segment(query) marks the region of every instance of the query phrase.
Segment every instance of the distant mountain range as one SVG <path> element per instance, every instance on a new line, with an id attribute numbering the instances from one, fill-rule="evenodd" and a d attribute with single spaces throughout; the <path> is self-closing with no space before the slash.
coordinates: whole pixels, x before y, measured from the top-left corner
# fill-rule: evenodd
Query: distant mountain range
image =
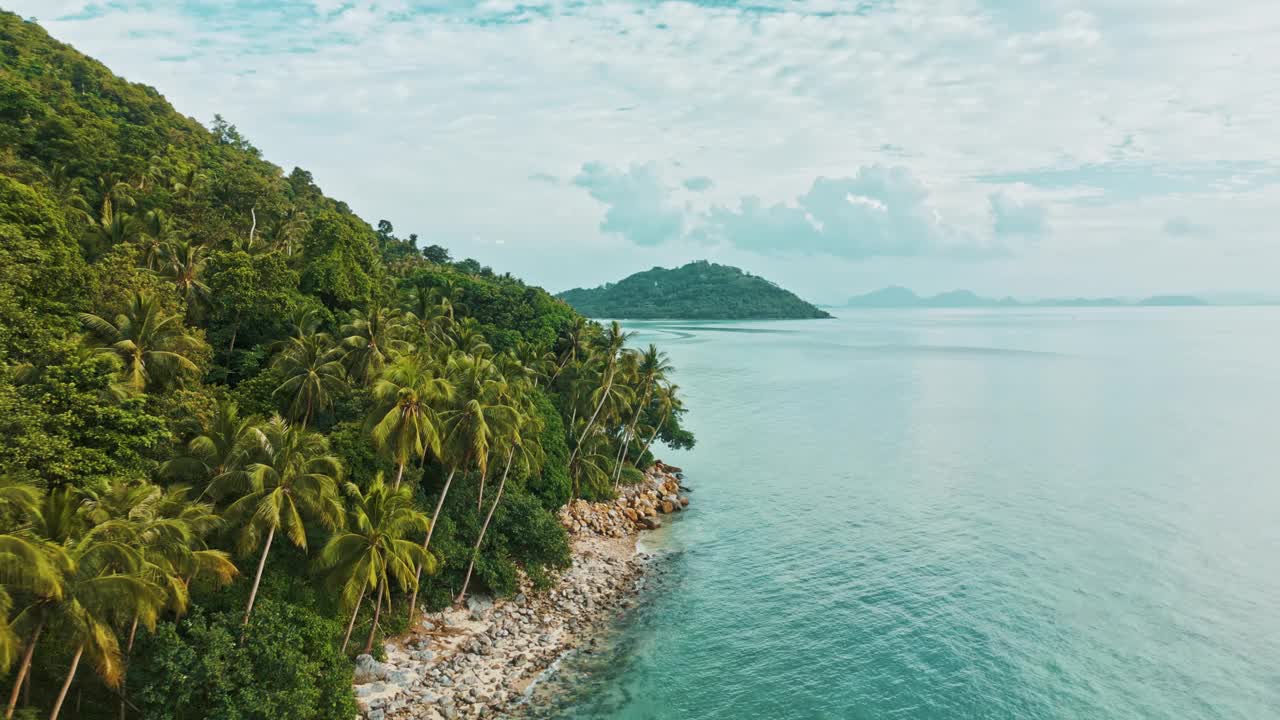
<path id="1" fill-rule="evenodd" d="M 591 289 L 574 288 L 557 295 L 587 317 L 626 319 L 701 319 L 724 320 L 757 319 L 806 319 L 829 318 L 830 314 L 769 281 L 735 267 L 716 264 L 703 260 L 672 269 L 658 267 L 634 274 L 620 281 Z"/>
<path id="2" fill-rule="evenodd" d="M 984 297 L 967 290 L 956 290 L 931 296 L 921 296 L 909 289 L 898 286 L 891 286 L 869 293 L 850 298 L 844 307 L 855 308 L 971 308 L 994 307 L 1060 307 L 1191 306 L 1210 305 L 1204 298 L 1188 295 L 1160 295 L 1134 300 L 1110 297 L 1098 298 L 1060 298 L 1023 301 L 1011 297 L 997 298 Z"/>

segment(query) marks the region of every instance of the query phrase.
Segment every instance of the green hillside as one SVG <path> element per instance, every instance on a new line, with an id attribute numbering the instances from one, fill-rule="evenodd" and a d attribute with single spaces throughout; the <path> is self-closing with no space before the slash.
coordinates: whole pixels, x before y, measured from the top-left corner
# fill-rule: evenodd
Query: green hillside
<path id="1" fill-rule="evenodd" d="M 207 127 L 175 111 L 155 89 L 130 83 L 16 15 L 0 12 L 0 441 L 0 672 L 19 699 L 17 717 L 341 719 L 355 716 L 350 657 L 405 629 L 417 608 L 439 609 L 471 592 L 513 594 L 522 573 L 540 586 L 569 561 L 568 539 L 554 512 L 573 496 L 605 499 L 651 461 L 650 442 L 688 448 L 694 440 L 679 424 L 684 410 L 660 350 L 629 349 L 620 328 L 592 324 L 549 293 L 396 231 L 387 220 L 373 226 L 321 190 L 306 170 L 282 171 L 221 117 Z M 608 408 L 594 399 L 612 387 Z"/>
<path id="2" fill-rule="evenodd" d="M 592 289 L 575 289 L 560 293 L 559 297 L 588 317 L 639 319 L 800 319 L 829 318 L 829 314 L 765 279 L 745 272 L 737 268 L 703 261 L 697 261 L 675 269 L 655 268 L 632 275 L 619 282 Z"/>

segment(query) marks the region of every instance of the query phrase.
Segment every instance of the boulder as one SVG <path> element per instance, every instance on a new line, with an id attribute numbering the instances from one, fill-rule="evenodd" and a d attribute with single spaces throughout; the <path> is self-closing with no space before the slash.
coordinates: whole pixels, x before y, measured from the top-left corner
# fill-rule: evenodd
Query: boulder
<path id="1" fill-rule="evenodd" d="M 369 683 L 386 679 L 388 674 L 388 666 L 375 660 L 371 655 L 363 654 L 356 658 L 353 681 L 357 685 Z"/>
<path id="2" fill-rule="evenodd" d="M 471 616 L 472 620 L 482 620 L 486 618 L 493 609 L 494 605 L 492 598 L 482 595 L 472 595 L 467 599 L 466 604 Z"/>

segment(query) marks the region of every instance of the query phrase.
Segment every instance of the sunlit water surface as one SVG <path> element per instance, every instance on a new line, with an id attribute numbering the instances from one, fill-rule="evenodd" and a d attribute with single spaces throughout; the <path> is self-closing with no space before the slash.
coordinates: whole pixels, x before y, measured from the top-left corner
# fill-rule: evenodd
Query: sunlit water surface
<path id="1" fill-rule="evenodd" d="M 572 692 L 548 716 L 583 718 L 915 718 L 1263 719 L 1280 713 L 1280 308 L 851 311 L 838 320 L 779 323 L 629 323 L 638 343 L 657 342 L 671 355 L 699 444 L 691 453 L 662 453 L 687 471 L 693 507 L 658 538 L 670 553 L 661 582 L 600 652 L 566 660 L 560 684 Z"/>

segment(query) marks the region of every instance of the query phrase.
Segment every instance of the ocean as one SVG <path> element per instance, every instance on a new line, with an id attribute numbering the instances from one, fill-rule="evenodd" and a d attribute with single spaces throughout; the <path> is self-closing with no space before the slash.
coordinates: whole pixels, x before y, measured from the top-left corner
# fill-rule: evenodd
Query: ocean
<path id="1" fill-rule="evenodd" d="M 671 357 L 698 441 L 693 451 L 658 455 L 685 469 L 692 507 L 652 540 L 668 555 L 641 608 L 624 618 L 607 644 L 565 662 L 560 682 L 569 693 L 550 714 L 570 718 L 915 718 L 1262 719 L 1280 715 L 1280 308 L 1131 308 L 951 311 L 847 311 L 837 320 L 781 322 L 632 322 L 636 344 L 658 343 Z"/>

